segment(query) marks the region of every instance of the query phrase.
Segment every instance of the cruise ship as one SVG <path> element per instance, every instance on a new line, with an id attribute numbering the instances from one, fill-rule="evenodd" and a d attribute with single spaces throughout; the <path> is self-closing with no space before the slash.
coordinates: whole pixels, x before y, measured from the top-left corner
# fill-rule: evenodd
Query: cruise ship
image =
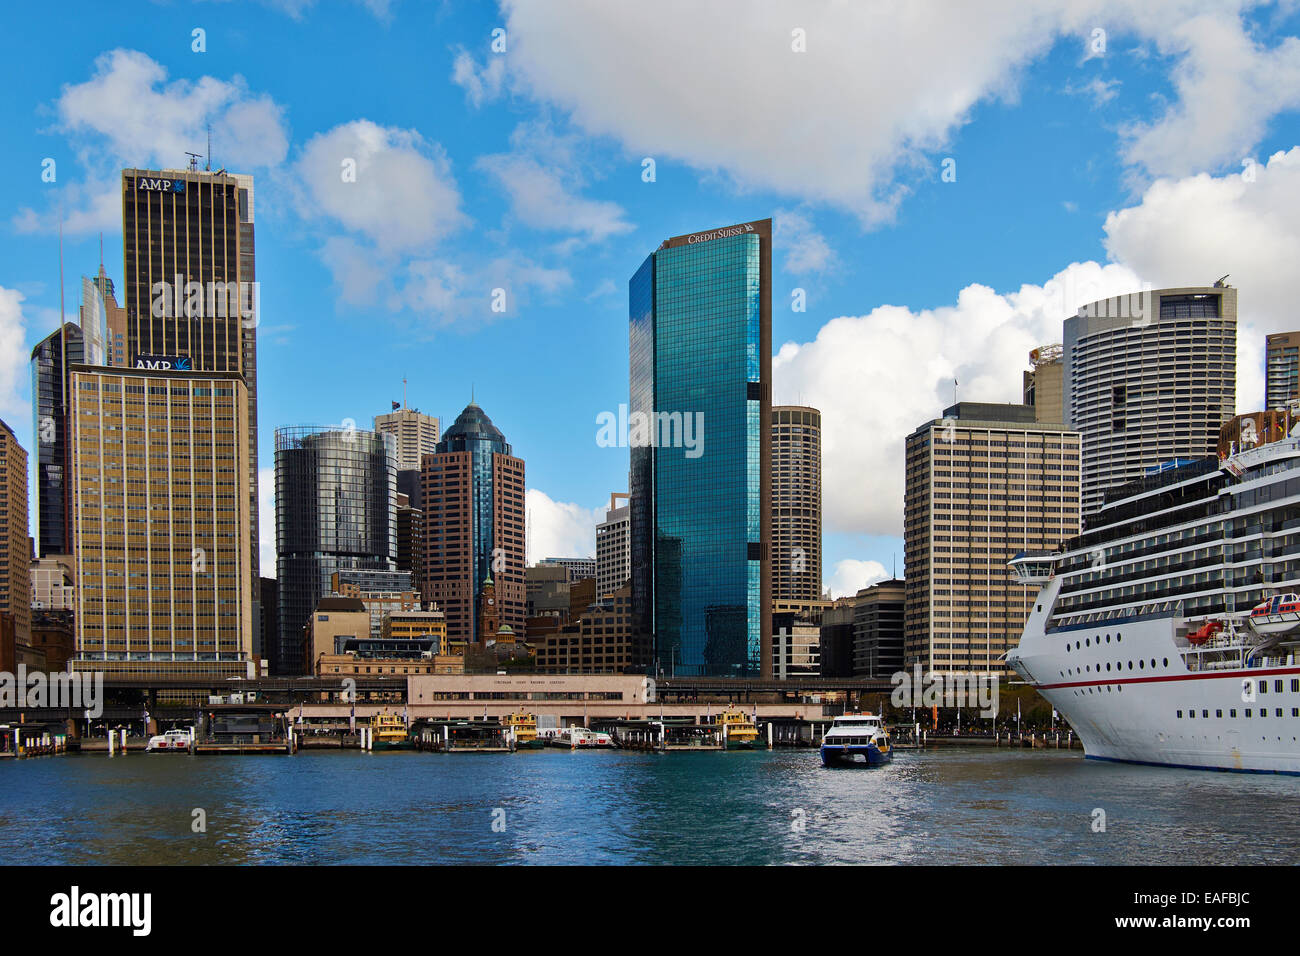
<path id="1" fill-rule="evenodd" d="M 1081 535 L 1065 543 L 1059 553 L 1020 553 L 1010 563 L 1019 582 L 1040 587 L 1018 646 L 1007 654 L 1007 663 L 1069 720 L 1090 758 L 1174 767 L 1251 772 L 1300 773 L 1300 669 L 1294 656 L 1300 635 L 1300 473 L 1300 437 L 1292 436 L 1218 459 L 1187 461 L 1110 492 Z"/>

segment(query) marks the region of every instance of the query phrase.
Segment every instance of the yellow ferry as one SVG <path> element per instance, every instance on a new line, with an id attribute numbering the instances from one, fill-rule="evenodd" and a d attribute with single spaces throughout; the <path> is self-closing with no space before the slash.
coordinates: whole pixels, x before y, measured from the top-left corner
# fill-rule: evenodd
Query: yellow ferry
<path id="1" fill-rule="evenodd" d="M 730 706 L 717 717 L 717 724 L 725 730 L 724 735 L 727 749 L 755 749 L 763 746 L 757 727 L 753 719 L 735 706 Z"/>
<path id="2" fill-rule="evenodd" d="M 502 718 L 502 723 L 508 734 L 513 729 L 516 749 L 541 749 L 545 747 L 545 741 L 538 737 L 537 720 L 535 715 L 518 713 L 508 715 Z"/>
<path id="3" fill-rule="evenodd" d="M 405 720 L 402 716 L 395 714 L 379 713 L 373 715 L 370 723 L 372 734 L 372 745 L 374 750 L 405 750 L 414 748 Z"/>

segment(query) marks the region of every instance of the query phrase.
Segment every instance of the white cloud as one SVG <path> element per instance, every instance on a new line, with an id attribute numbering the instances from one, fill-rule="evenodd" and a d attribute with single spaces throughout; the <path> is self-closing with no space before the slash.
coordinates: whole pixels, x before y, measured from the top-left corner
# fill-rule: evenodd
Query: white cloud
<path id="1" fill-rule="evenodd" d="M 1273 116 L 1293 106 L 1300 95 L 1296 40 L 1266 50 L 1249 39 L 1240 12 L 1249 0 L 1156 0 L 1138 5 L 1120 0 L 1060 0 L 1030 4 L 953 4 L 945 0 L 916 0 L 894 5 L 778 0 L 752 5 L 739 17 L 729 5 L 683 0 L 615 4 L 599 0 L 503 0 L 511 46 L 504 81 L 512 90 L 564 111 L 589 134 L 616 138 L 631 156 L 680 161 L 700 171 L 726 173 L 740 189 L 757 188 L 848 208 L 869 224 L 889 219 L 910 186 L 983 100 L 1014 100 L 1021 73 L 1065 36 L 1086 40 L 1103 23 L 1112 49 L 1122 35 L 1153 43 L 1174 63 L 1175 102 L 1148 126 L 1133 126 L 1118 148 L 1152 175 L 1182 172 L 1187 164 L 1222 162 L 1254 144 Z M 472 61 L 461 67 L 461 81 L 472 94 L 489 87 Z M 794 29 L 805 30 L 806 52 L 792 52 Z M 1111 86 L 1098 80 L 1092 95 L 1110 96 Z"/>
<path id="2" fill-rule="evenodd" d="M 458 51 L 453 63 L 452 81 L 465 89 L 468 101 L 476 108 L 497 98 L 501 94 L 505 73 L 506 61 L 504 55 L 489 55 L 487 63 L 480 68 L 474 57 L 463 48 Z"/>
<path id="3" fill-rule="evenodd" d="M 383 255 L 425 249 L 467 222 L 460 208 L 461 198 L 444 152 L 439 145 L 428 143 L 414 130 L 384 127 L 360 118 L 310 138 L 295 166 L 302 191 L 299 204 L 301 213 L 308 218 L 324 213 L 349 230 L 364 235 Z"/>
<path id="4" fill-rule="evenodd" d="M 1240 411 L 1259 409 L 1263 402 L 1263 334 L 1300 329 L 1294 305 L 1293 264 L 1300 260 L 1300 146 L 1259 165 L 1250 183 L 1237 174 L 1156 181 L 1135 205 L 1107 216 L 1105 245 L 1113 263 L 1103 266 L 1095 262 L 1073 263 L 1042 286 L 1025 284 L 1017 292 L 1003 293 L 975 284 L 960 291 L 955 305 L 917 311 L 883 304 L 866 315 L 835 318 L 822 327 L 812 343 L 785 343 L 772 365 L 778 403 L 798 396 L 823 412 L 824 504 L 828 531 L 900 535 L 904 482 L 903 457 L 905 436 L 951 404 L 954 377 L 962 400 L 1019 402 L 1021 377 L 1031 347 L 1061 341 L 1062 321 L 1082 304 L 1144 287 L 1208 285 L 1226 273 L 1239 291 L 1237 402 Z"/>
<path id="5" fill-rule="evenodd" d="M 1217 178 L 1204 174 L 1178 180 L 1160 180 L 1151 185 L 1136 206 L 1110 213 L 1105 224 L 1107 253 L 1114 259 L 1130 265 L 1156 287 L 1197 283 L 1209 284 L 1226 273 L 1238 291 L 1238 407 L 1242 412 L 1263 407 L 1263 335 L 1300 329 L 1300 316 L 1295 307 L 1294 278 L 1296 263 L 1300 261 L 1300 146 L 1277 154 L 1253 170 L 1253 183 L 1236 173 Z"/>
<path id="6" fill-rule="evenodd" d="M 633 227 L 624 217 L 624 210 L 619 204 L 610 201 L 586 199 L 577 194 L 565 181 L 564 173 L 558 168 L 545 166 L 532 156 L 518 152 L 482 156 L 477 164 L 496 178 L 509 196 L 513 215 L 522 223 L 532 228 L 580 233 L 589 241 L 598 242 L 611 236 L 631 231 Z"/>
<path id="7" fill-rule="evenodd" d="M 25 297 L 17 290 L 0 286 L 0 412 L 14 427 L 25 421 L 30 412 L 30 405 L 25 396 L 30 385 L 29 370 L 29 351 L 26 345 L 26 333 L 23 302 Z"/>
<path id="8" fill-rule="evenodd" d="M 774 246 L 785 251 L 784 270 L 793 274 L 824 273 L 838 266 L 838 258 L 823 235 L 816 230 L 810 216 L 799 210 L 782 209 L 776 211 L 773 217 Z"/>
<path id="9" fill-rule="evenodd" d="M 1086 95 L 1092 99 L 1094 107 L 1100 107 L 1117 97 L 1122 83 L 1119 79 L 1104 80 L 1099 77 L 1095 77 L 1081 86 L 1077 87 L 1071 84 L 1067 84 L 1064 91 L 1071 95 Z"/>
<path id="10" fill-rule="evenodd" d="M 833 598 L 848 597 L 854 596 L 859 590 L 879 581 L 887 579 L 889 575 L 881 563 L 873 560 L 844 559 L 836 563 L 828 584 Z"/>
<path id="11" fill-rule="evenodd" d="M 264 577 L 277 577 L 276 544 L 275 479 L 273 465 L 258 469 L 259 548 L 260 574 Z"/>
<path id="12" fill-rule="evenodd" d="M 573 503 L 555 501 L 539 489 L 526 490 L 526 508 L 528 536 L 526 561 L 531 565 L 546 557 L 595 557 L 595 526 L 606 517 L 602 507 L 588 509 Z"/>

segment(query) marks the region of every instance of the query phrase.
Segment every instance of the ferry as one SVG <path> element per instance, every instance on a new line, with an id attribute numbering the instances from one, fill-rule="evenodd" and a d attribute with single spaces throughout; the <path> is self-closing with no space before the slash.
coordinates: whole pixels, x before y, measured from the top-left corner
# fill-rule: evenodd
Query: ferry
<path id="1" fill-rule="evenodd" d="M 173 729 L 159 735 L 151 736 L 146 747 L 146 752 L 183 752 L 188 753 L 192 748 L 192 740 L 189 730 Z"/>
<path id="2" fill-rule="evenodd" d="M 717 723 L 723 730 L 727 749 L 756 749 L 762 746 L 761 739 L 756 725 L 752 717 L 746 714 L 737 707 L 732 706 L 722 712 L 717 719 Z"/>
<path id="3" fill-rule="evenodd" d="M 1038 587 L 1019 645 L 1007 653 L 1006 662 L 1070 722 L 1091 759 L 1209 770 L 1300 774 L 1300 598 L 1300 437 L 1292 436 L 1227 456 L 1186 462 L 1108 492 L 1101 509 L 1087 520 L 1084 531 L 1055 553 L 1022 552 L 1009 563 L 1017 582 Z"/>
<path id="4" fill-rule="evenodd" d="M 613 738 L 610 734 L 603 732 L 597 732 L 585 727 L 568 727 L 566 728 L 552 728 L 545 734 L 544 743 L 552 746 L 569 749 L 611 749 L 615 746 Z"/>
<path id="5" fill-rule="evenodd" d="M 508 732 L 513 729 L 516 750 L 522 750 L 541 749 L 545 747 L 545 741 L 539 737 L 536 716 L 531 714 L 518 713 L 508 715 L 502 718 L 502 723 Z"/>
<path id="6" fill-rule="evenodd" d="M 870 765 L 879 765 L 892 761 L 892 749 L 887 732 L 878 716 L 868 713 L 856 713 L 837 716 L 824 736 L 820 750 L 823 766 L 829 767 L 855 763 Z"/>
<path id="7" fill-rule="evenodd" d="M 414 750 L 414 741 L 411 740 L 405 719 L 401 715 L 382 713 L 372 715 L 370 726 L 372 733 L 372 750 Z"/>

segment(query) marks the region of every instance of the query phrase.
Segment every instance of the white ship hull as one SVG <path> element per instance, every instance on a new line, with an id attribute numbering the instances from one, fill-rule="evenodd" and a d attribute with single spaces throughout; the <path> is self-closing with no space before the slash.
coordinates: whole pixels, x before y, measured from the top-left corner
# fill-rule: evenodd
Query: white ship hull
<path id="1" fill-rule="evenodd" d="M 1060 582 L 1054 582 L 1043 589 L 1018 647 L 1008 654 L 1008 662 L 1071 723 L 1089 758 L 1176 767 L 1228 771 L 1300 774 L 1300 669 L 1289 654 L 1273 666 L 1194 670 L 1188 667 L 1176 638 L 1176 618 L 1118 619 L 1045 633 L 1046 621 Z"/>

